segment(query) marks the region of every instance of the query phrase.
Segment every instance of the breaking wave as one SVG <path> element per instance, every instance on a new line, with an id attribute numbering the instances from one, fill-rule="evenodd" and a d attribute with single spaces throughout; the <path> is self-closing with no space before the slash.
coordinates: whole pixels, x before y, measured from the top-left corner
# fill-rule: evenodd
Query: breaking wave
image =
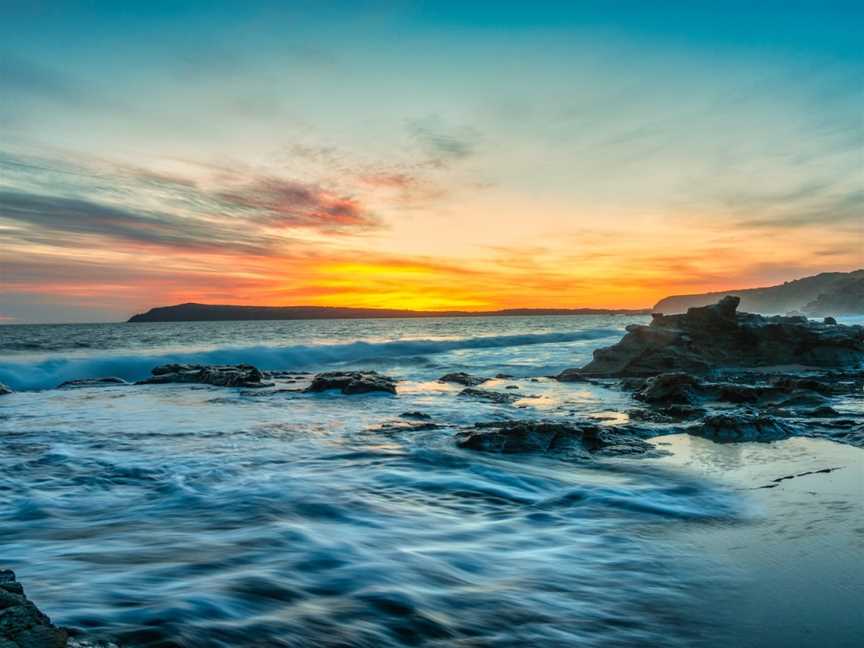
<path id="1" fill-rule="evenodd" d="M 51 356 L 29 361 L 0 362 L 0 381 L 17 390 L 50 389 L 67 380 L 113 376 L 133 381 L 147 377 L 154 366 L 169 363 L 232 364 L 247 363 L 266 370 L 293 370 L 316 369 L 383 360 L 432 355 L 463 350 L 500 348 L 596 340 L 620 335 L 620 330 L 613 328 L 595 328 L 575 332 L 490 336 L 441 340 L 422 339 L 375 342 L 354 341 L 349 343 L 317 345 L 226 347 L 190 352 L 169 352 L 141 355 L 122 354 L 77 356 Z"/>

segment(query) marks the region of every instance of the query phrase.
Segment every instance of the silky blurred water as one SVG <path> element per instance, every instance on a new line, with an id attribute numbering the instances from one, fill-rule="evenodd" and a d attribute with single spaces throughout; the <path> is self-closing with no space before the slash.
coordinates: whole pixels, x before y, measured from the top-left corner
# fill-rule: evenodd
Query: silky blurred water
<path id="1" fill-rule="evenodd" d="M 50 326 L 2 327 L 0 379 L 20 391 L 0 399 L 0 564 L 17 571 L 29 593 L 55 622 L 130 646 L 649 646 L 691 646 L 716 640 L 719 631 L 697 604 L 702 593 L 730 587 L 724 575 L 675 543 L 673 532 L 683 527 L 737 524 L 744 514 L 740 495 L 661 466 L 623 459 L 580 464 L 548 457 L 484 455 L 456 448 L 452 436 L 458 427 L 492 419 L 595 417 L 627 408 L 627 395 L 601 386 L 558 383 L 545 375 L 587 361 L 593 348 L 613 342 L 634 317 L 565 317 Z M 134 379 L 166 359 L 251 362 L 268 369 L 317 371 L 351 366 L 375 369 L 400 378 L 399 394 L 340 395 L 175 385 L 50 389 L 63 379 L 114 375 Z M 483 387 L 522 395 L 513 405 L 478 402 L 458 395 L 459 387 L 435 381 L 443 372 L 462 370 L 485 375 L 510 374 Z M 403 412 L 420 410 L 442 427 L 426 431 L 392 427 Z"/>

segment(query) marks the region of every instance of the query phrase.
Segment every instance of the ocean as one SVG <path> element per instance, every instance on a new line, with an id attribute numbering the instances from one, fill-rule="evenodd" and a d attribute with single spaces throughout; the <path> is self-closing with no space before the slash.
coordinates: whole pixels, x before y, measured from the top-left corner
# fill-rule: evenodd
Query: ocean
<path id="1" fill-rule="evenodd" d="M 749 525 L 753 512 L 745 494 L 720 482 L 659 461 L 619 458 L 577 463 L 544 456 L 483 454 L 455 447 L 452 434 L 461 427 L 498 419 L 590 419 L 616 425 L 633 405 L 628 394 L 609 386 L 559 383 L 548 376 L 587 362 L 595 348 L 617 342 L 627 324 L 646 321 L 640 316 L 563 317 L 0 326 L 0 380 L 17 391 L 0 399 L 0 566 L 16 570 L 30 597 L 59 624 L 126 646 L 169 647 L 295 646 L 715 646 L 726 636 L 705 599 L 734 593 L 734 571 L 708 560 L 681 532 Z M 372 369 L 399 379 L 398 395 L 240 389 L 178 384 L 55 389 L 63 380 L 115 376 L 131 381 L 145 378 L 153 366 L 174 362 L 251 363 L 262 369 L 307 372 L 352 368 Z M 460 386 L 436 380 L 454 370 L 497 377 L 482 387 L 520 395 L 513 403 L 492 403 L 459 396 Z M 399 426 L 404 412 L 422 412 L 439 426 L 432 429 Z"/>

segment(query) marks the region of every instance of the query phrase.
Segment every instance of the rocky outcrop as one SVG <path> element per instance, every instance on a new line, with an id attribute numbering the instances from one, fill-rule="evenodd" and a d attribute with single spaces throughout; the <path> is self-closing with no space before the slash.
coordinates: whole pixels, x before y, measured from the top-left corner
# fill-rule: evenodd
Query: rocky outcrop
<path id="1" fill-rule="evenodd" d="M 22 585 L 17 581 L 14 573 L 10 570 L 0 570 L 0 648 L 65 648 L 68 644 L 68 636 L 66 631 L 53 625 L 48 616 L 41 612 L 25 595 Z"/>
<path id="2" fill-rule="evenodd" d="M 707 438 L 718 442 L 765 441 L 772 441 L 786 438 L 794 434 L 794 429 L 790 426 L 769 416 L 761 414 L 747 413 L 743 414 L 720 414 L 708 417 L 700 424 L 689 430 L 690 434 Z"/>
<path id="3" fill-rule="evenodd" d="M 0 396 L 9 394 L 14 393 L 14 390 L 13 390 L 4 384 L 0 382 Z"/>
<path id="4" fill-rule="evenodd" d="M 643 454 L 653 447 L 631 432 L 618 428 L 583 422 L 570 424 L 552 421 L 506 421 L 481 424 L 457 434 L 456 442 L 459 447 L 477 451 L 500 453 L 539 453 L 560 455 L 567 458 L 588 459 L 598 453 L 608 455 Z"/>
<path id="5" fill-rule="evenodd" d="M 690 308 L 685 315 L 669 315 L 655 314 L 650 325 L 630 325 L 621 341 L 610 347 L 596 350 L 592 361 L 577 372 L 580 376 L 595 377 L 648 376 L 671 372 L 703 374 L 719 369 L 793 365 L 844 368 L 861 366 L 864 362 L 864 327 L 825 324 L 800 317 L 771 317 L 737 312 L 738 297 L 726 297 L 712 306 Z M 571 379 L 574 372 L 570 370 L 561 375 L 558 379 Z"/>
<path id="6" fill-rule="evenodd" d="M 259 369 L 250 365 L 208 365 L 168 364 L 153 368 L 151 377 L 136 384 L 153 384 L 186 383 L 204 384 L 223 387 L 260 387 L 270 385 L 263 382 L 264 375 Z"/>
<path id="7" fill-rule="evenodd" d="M 86 379 L 81 379 L 66 381 L 62 383 L 58 386 L 58 389 L 95 387 L 117 385 L 129 385 L 130 383 L 123 379 L 118 377 L 102 377 L 104 378 Z"/>
<path id="8" fill-rule="evenodd" d="M 340 390 L 342 394 L 348 395 L 375 392 L 383 392 L 396 394 L 396 380 L 373 371 L 363 372 L 351 371 L 347 372 L 328 372 L 316 374 L 306 392 L 319 392 L 336 389 Z"/>
<path id="9" fill-rule="evenodd" d="M 488 381 L 489 379 L 468 374 L 464 372 L 456 372 L 454 373 L 449 373 L 439 378 L 439 382 L 460 384 L 467 387 L 474 387 Z"/>

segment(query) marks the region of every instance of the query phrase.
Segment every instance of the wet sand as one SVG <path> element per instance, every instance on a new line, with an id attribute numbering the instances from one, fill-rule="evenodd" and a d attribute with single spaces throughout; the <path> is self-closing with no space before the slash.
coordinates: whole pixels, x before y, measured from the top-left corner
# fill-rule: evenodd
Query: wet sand
<path id="1" fill-rule="evenodd" d="M 677 435 L 653 440 L 672 455 L 653 461 L 662 466 L 680 469 L 729 486 L 745 496 L 745 522 L 688 526 L 675 540 L 683 540 L 690 552 L 701 554 L 716 573 L 731 574 L 731 588 L 705 592 L 702 612 L 716 624 L 718 636 L 706 638 L 709 645 L 755 648 L 823 647 L 840 648 L 864 645 L 864 450 L 817 439 L 795 438 L 772 443 L 717 444 L 697 437 Z M 831 472 L 814 472 L 835 467 Z"/>

